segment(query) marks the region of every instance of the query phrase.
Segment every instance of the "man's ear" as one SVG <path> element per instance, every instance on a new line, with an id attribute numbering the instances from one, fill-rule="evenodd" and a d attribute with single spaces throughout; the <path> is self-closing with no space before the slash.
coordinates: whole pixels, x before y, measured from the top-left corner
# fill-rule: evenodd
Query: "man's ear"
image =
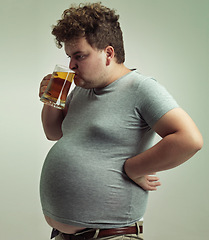
<path id="1" fill-rule="evenodd" d="M 115 55 L 114 48 L 112 46 L 108 46 L 105 48 L 106 60 L 106 64 L 107 66 L 110 65 L 111 60 L 113 59 Z"/>

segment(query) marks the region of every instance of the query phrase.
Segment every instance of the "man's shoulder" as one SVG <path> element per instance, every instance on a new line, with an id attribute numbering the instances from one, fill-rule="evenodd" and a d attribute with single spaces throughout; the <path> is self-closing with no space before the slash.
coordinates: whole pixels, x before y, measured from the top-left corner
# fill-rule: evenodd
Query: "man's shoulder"
<path id="1" fill-rule="evenodd" d="M 155 81 L 155 79 L 153 77 L 144 75 L 137 70 L 138 69 L 133 69 L 126 77 L 126 81 L 130 83 L 136 87 L 140 85 L 145 83 L 147 79 L 148 80 Z"/>

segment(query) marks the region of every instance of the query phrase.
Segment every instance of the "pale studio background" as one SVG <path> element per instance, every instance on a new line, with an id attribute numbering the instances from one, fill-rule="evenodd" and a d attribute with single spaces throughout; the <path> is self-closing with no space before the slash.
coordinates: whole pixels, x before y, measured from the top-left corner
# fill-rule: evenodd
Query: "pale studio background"
<path id="1" fill-rule="evenodd" d="M 208 72 L 209 50 L 208 46 L 209 34 L 208 24 L 209 20 L 209 4 L 208 0 L 115 0 L 103 0 L 103 4 L 116 9 L 121 16 L 120 20 L 124 35 L 126 54 L 126 65 L 131 68 L 136 68 L 144 74 L 153 76 L 168 89 L 178 102 L 192 117 L 202 132 L 204 139 L 204 148 L 188 162 L 178 168 L 157 174 L 161 177 L 162 186 L 157 192 L 151 193 L 146 213 L 144 217 L 145 231 L 145 240 L 197 240 L 209 240 L 209 191 L 208 184 L 209 180 L 208 121 L 209 113 L 208 106 L 209 76 Z M 46 140 L 41 126 L 40 115 L 42 104 L 39 100 L 38 94 L 39 84 L 43 76 L 51 72 L 56 63 L 67 64 L 68 62 L 63 49 L 57 49 L 51 34 L 51 25 L 56 23 L 63 11 L 72 3 L 77 3 L 81 1 L 74 0 L 1 0 L 0 16 L 1 24 L 0 32 L 1 36 L 1 89 L 1 125 L 1 136 L 0 213 L 0 240 L 44 240 L 49 239 L 50 229 L 43 219 L 39 199 L 39 178 L 43 162 L 48 151 L 53 143 Z"/>

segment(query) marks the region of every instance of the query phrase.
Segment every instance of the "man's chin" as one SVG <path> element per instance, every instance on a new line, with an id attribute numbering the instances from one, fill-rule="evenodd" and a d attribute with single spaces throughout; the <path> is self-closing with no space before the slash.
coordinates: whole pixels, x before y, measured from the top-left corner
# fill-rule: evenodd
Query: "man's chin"
<path id="1" fill-rule="evenodd" d="M 89 88 L 85 85 L 87 85 L 83 79 L 77 77 L 77 78 L 74 79 L 74 84 L 79 87 L 87 89 L 85 88 Z"/>
<path id="2" fill-rule="evenodd" d="M 91 84 L 91 83 L 86 81 L 81 78 L 80 79 L 77 75 L 74 79 L 74 84 L 79 87 L 86 89 L 91 89 L 95 87 Z"/>
<path id="3" fill-rule="evenodd" d="M 76 86 L 80 86 L 84 84 L 84 81 L 78 77 L 77 76 L 74 78 L 74 82 Z"/>

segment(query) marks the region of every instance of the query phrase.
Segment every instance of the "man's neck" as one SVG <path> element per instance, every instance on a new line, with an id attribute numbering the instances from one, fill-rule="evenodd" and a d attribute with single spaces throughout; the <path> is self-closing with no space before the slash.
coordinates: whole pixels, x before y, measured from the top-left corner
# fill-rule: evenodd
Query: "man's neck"
<path id="1" fill-rule="evenodd" d="M 111 68 L 109 72 L 110 79 L 111 79 L 109 83 L 111 83 L 127 74 L 130 72 L 131 72 L 131 70 L 127 68 L 124 64 L 119 64 L 115 63 L 115 64 L 111 66 Z"/>

